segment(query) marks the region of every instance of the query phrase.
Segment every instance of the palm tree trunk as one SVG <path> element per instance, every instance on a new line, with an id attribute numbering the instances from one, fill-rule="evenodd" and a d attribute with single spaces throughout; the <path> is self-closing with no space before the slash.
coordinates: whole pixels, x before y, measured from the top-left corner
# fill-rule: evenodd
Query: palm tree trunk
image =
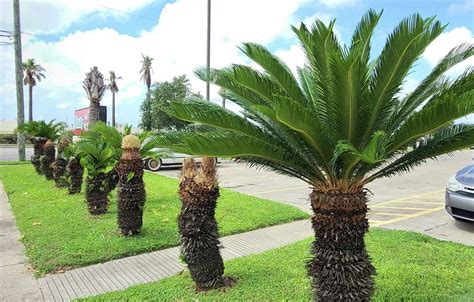
<path id="1" fill-rule="evenodd" d="M 33 87 L 30 83 L 29 88 L 29 122 L 33 121 L 33 102 L 32 97 L 33 91 Z"/>
<path id="2" fill-rule="evenodd" d="M 83 169 L 78 159 L 76 158 L 71 158 L 68 163 L 67 168 L 66 167 L 69 180 L 68 193 L 71 194 L 76 194 L 80 192 L 81 190 L 82 183 L 83 179 Z"/>
<path id="3" fill-rule="evenodd" d="M 118 192 L 118 225 L 122 234 L 126 236 L 138 234 L 142 226 L 143 209 L 145 201 L 145 186 L 143 180 L 143 163 L 138 149 L 123 149 L 123 155 L 117 167 L 119 177 Z M 128 177 L 132 175 L 130 179 Z"/>
<path id="4" fill-rule="evenodd" d="M 89 123 L 88 125 L 89 127 L 99 120 L 100 106 L 98 102 L 91 101 L 90 103 L 89 114 Z"/>
<path id="5" fill-rule="evenodd" d="M 210 178 L 203 173 L 197 174 L 195 162 L 191 159 L 187 159 L 183 166 L 183 173 L 180 185 L 180 197 L 182 204 L 181 210 L 178 219 L 181 242 L 181 252 L 195 282 L 198 290 L 207 290 L 226 286 L 226 281 L 223 276 L 224 272 L 224 264 L 219 249 L 220 241 L 219 243 L 218 226 L 215 217 L 216 202 L 219 195 L 219 189 L 216 181 L 214 185 L 205 180 Z M 203 161 L 203 171 L 206 165 Z"/>
<path id="6" fill-rule="evenodd" d="M 367 210 L 367 201 L 366 192 L 345 193 L 332 191 L 324 192 L 314 190 L 310 196 L 311 204 L 314 214 L 312 218 L 312 223 L 315 235 L 315 240 L 311 248 L 312 258 L 307 264 L 308 274 L 311 280 L 314 296 L 317 301 L 370 301 L 374 288 L 373 275 L 375 275 L 375 269 L 372 265 L 365 247 L 364 237 L 369 227 L 366 216 Z"/>
<path id="7" fill-rule="evenodd" d="M 87 203 L 88 209 L 90 214 L 94 215 L 98 215 L 105 214 L 108 208 L 108 195 L 109 191 L 107 189 L 107 175 L 104 173 L 100 173 L 94 177 L 86 177 L 86 191 L 85 196 Z"/>
<path id="8" fill-rule="evenodd" d="M 115 127 L 116 126 L 115 117 L 115 92 L 112 92 L 112 127 Z"/>
<path id="9" fill-rule="evenodd" d="M 55 186 L 58 188 L 64 188 L 68 187 L 68 184 L 66 174 L 66 168 L 68 163 L 65 159 L 61 158 L 58 156 L 53 165 L 53 177 L 55 181 Z"/>
<path id="10" fill-rule="evenodd" d="M 55 143 L 50 140 L 49 140 L 44 144 L 43 151 L 44 155 L 42 155 L 40 159 L 41 163 L 41 169 L 47 180 L 52 180 L 53 178 L 53 169 L 52 165 L 55 159 Z"/>
<path id="11" fill-rule="evenodd" d="M 43 147 L 47 140 L 45 138 L 37 137 L 36 139 L 35 137 L 34 148 L 34 153 L 31 157 L 31 161 L 36 171 L 40 176 L 41 174 L 42 176 L 43 172 L 41 169 L 41 164 L 40 159 L 43 154 Z"/>

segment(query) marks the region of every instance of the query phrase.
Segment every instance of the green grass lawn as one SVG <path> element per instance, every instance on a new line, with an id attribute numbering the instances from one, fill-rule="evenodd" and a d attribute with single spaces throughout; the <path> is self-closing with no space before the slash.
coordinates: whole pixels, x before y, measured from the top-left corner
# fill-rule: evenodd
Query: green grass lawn
<path id="1" fill-rule="evenodd" d="M 376 229 L 371 229 L 367 237 L 367 245 L 377 271 L 375 301 L 474 301 L 474 248 L 458 244 L 440 241 L 417 233 Z M 195 293 L 194 286 L 188 272 L 153 283 L 135 286 L 123 291 L 113 292 L 87 299 L 87 301 L 311 301 L 309 281 L 306 276 L 305 261 L 309 256 L 308 250 L 311 240 L 309 239 L 261 254 L 244 257 L 226 262 L 226 275 L 237 278 L 237 285 L 223 292 L 213 291 L 206 293 Z"/>
<path id="2" fill-rule="evenodd" d="M 36 174 L 32 165 L 0 165 L 0 178 L 9 197 L 31 264 L 38 274 L 42 274 L 67 268 L 86 265 L 174 246 L 178 244 L 177 217 L 180 207 L 178 196 L 178 180 L 146 172 L 144 178 L 146 184 L 147 196 L 144 214 L 144 222 L 141 234 L 133 238 L 120 236 L 117 230 L 116 220 L 117 214 L 115 196 L 112 192 L 109 213 L 99 217 L 93 217 L 88 214 L 83 194 L 69 196 L 66 189 L 55 189 L 53 181 L 46 181 L 44 177 Z M 306 218 L 309 216 L 294 207 L 238 193 L 222 188 L 216 214 L 222 236 Z"/>

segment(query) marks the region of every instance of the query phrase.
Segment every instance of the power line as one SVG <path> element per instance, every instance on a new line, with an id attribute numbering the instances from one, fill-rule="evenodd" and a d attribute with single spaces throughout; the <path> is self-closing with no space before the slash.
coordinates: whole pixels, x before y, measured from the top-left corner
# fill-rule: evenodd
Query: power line
<path id="1" fill-rule="evenodd" d="M 143 16 L 132 13 L 125 11 L 109 7 L 94 3 L 90 3 L 96 6 L 100 7 L 114 11 L 125 14 L 138 18 L 140 18 L 148 21 L 155 22 L 156 22 L 156 20 Z"/>

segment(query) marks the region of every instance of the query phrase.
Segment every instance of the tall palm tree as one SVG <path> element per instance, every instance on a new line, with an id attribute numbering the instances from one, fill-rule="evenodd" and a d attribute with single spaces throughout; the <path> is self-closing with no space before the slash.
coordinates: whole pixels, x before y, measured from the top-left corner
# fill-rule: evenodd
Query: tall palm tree
<path id="1" fill-rule="evenodd" d="M 203 69 L 196 71 L 199 77 L 226 89 L 226 96 L 245 110 L 244 117 L 210 102 L 189 101 L 172 103 L 169 113 L 180 119 L 209 125 L 217 129 L 212 133 L 164 133 L 156 139 L 159 144 L 189 154 L 211 156 L 238 157 L 252 166 L 267 168 L 305 181 L 313 189 L 310 198 L 313 213 L 312 220 L 315 238 L 311 251 L 312 257 L 307 266 L 316 299 L 323 301 L 368 301 L 374 290 L 373 276 L 375 272 L 365 247 L 364 237 L 369 227 L 367 217 L 367 183 L 382 177 L 391 177 L 410 170 L 424 161 L 474 145 L 474 125 L 451 123 L 474 112 L 474 75 L 472 67 L 455 79 L 447 78 L 444 74 L 448 69 L 474 54 L 474 45 L 464 44 L 452 49 L 421 82 L 415 90 L 407 95 L 400 94 L 405 79 L 428 45 L 441 34 L 445 27 L 433 17 L 424 19 L 418 13 L 403 19 L 389 36 L 380 54 L 371 58 L 371 37 L 382 14 L 370 10 L 360 21 L 349 44 L 342 46 L 334 33 L 335 20 L 326 25 L 320 19 L 309 28 L 302 24 L 294 29 L 306 57 L 306 64 L 294 75 L 287 65 L 261 45 L 246 43 L 241 48 L 244 54 L 261 67 L 263 72 L 244 65 L 235 65 L 222 69 L 213 69 L 208 73 Z"/>
<path id="2" fill-rule="evenodd" d="M 107 86 L 104 82 L 104 78 L 96 66 L 91 68 L 90 72 L 86 73 L 86 77 L 83 83 L 83 89 L 85 90 L 87 97 L 90 101 L 89 116 L 89 126 L 93 124 L 99 120 L 100 106 L 100 102 L 105 92 Z"/>
<path id="3" fill-rule="evenodd" d="M 142 66 L 140 72 L 141 77 L 140 80 L 143 80 L 147 88 L 147 99 L 149 96 L 150 90 L 152 79 L 151 81 L 152 65 L 153 58 L 147 55 L 142 55 L 142 62 L 141 60 Z"/>
<path id="4" fill-rule="evenodd" d="M 112 93 L 112 126 L 114 127 L 116 126 L 115 119 L 115 94 L 119 92 L 119 89 L 117 84 L 117 80 L 123 78 L 121 77 L 116 77 L 115 73 L 114 71 L 110 71 L 109 74 L 109 80 L 108 78 L 109 83 L 108 83 L 107 87 Z"/>
<path id="5" fill-rule="evenodd" d="M 29 122 L 33 121 L 33 87 L 40 81 L 45 78 L 44 74 L 45 70 L 41 65 L 37 64 L 34 59 L 29 59 L 22 64 L 24 73 L 24 85 L 28 85 L 29 91 Z"/>

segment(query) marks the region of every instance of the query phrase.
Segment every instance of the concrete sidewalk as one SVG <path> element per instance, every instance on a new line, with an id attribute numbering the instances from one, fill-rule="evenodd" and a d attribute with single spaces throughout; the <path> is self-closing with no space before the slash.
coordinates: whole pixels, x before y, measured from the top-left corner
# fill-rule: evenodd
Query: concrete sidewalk
<path id="1" fill-rule="evenodd" d="M 90 296 L 112 291 L 122 290 L 134 285 L 156 281 L 177 274 L 186 267 L 179 261 L 179 246 L 168 249 L 147 253 L 71 270 L 60 274 L 49 275 L 38 280 L 46 301 L 69 301 L 76 298 Z M 307 238 L 312 235 L 311 226 L 308 220 L 303 220 L 281 225 L 274 226 L 221 238 L 222 249 L 221 254 L 225 260 L 263 252 L 269 250 Z"/>
<path id="2" fill-rule="evenodd" d="M 24 253 L 24 245 L 19 241 L 20 233 L 16 226 L 14 218 L 8 199 L 1 182 L 0 183 L 0 273 L 0 301 L 39 301 L 44 300 L 39 288 L 38 283 L 33 274 L 27 267 L 27 259 Z"/>

